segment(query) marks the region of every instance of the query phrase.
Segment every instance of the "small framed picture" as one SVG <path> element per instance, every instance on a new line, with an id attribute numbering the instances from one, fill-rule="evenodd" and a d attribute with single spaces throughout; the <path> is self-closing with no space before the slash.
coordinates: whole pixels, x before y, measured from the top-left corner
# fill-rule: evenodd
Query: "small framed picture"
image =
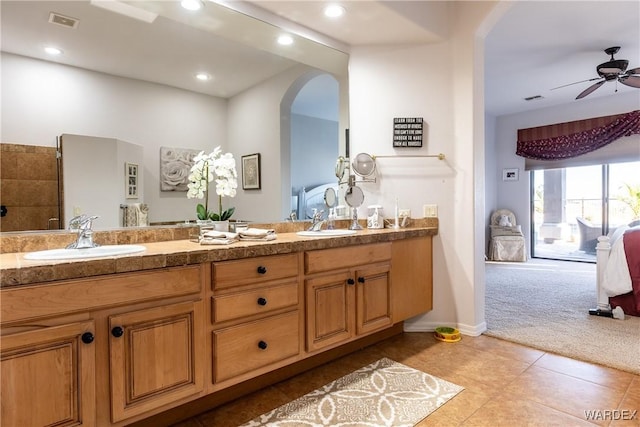
<path id="1" fill-rule="evenodd" d="M 242 183 L 243 189 L 248 190 L 259 189 L 261 188 L 260 153 L 254 153 L 246 156 L 242 156 Z"/>
<path id="2" fill-rule="evenodd" d="M 127 199 L 138 199 L 138 165 L 133 163 L 125 162 L 125 191 Z"/>
<path id="3" fill-rule="evenodd" d="M 503 171 L 502 177 L 503 181 L 518 181 L 519 177 L 519 169 L 517 168 L 504 168 Z"/>

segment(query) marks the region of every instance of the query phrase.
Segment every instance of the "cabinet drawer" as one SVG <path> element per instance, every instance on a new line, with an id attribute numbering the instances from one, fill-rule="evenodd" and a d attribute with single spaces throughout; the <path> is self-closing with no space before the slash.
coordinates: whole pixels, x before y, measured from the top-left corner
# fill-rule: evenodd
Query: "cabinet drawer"
<path id="1" fill-rule="evenodd" d="M 312 251 L 305 252 L 305 273 L 310 274 L 325 271 L 353 267 L 358 265 L 374 263 L 391 259 L 391 243 L 379 243 L 359 246 L 336 248 Z"/>
<path id="2" fill-rule="evenodd" d="M 202 287 L 202 269 L 198 264 L 189 266 L 169 268 L 149 271 L 99 276 L 89 278 L 55 282 L 23 287 L 3 289 L 0 293 L 2 301 L 0 308 L 0 317 L 3 323 L 18 321 L 26 321 L 48 316 L 77 313 L 119 305 L 198 293 Z"/>
<path id="3" fill-rule="evenodd" d="M 261 368 L 270 364 L 299 354 L 299 312 L 296 310 L 291 312 L 247 323 L 213 332 L 214 372 L 214 382 L 220 382 L 250 371 Z"/>
<path id="4" fill-rule="evenodd" d="M 287 254 L 243 259 L 239 260 L 227 261 L 213 264 L 213 289 L 221 289 L 236 286 L 249 284 L 260 281 L 278 279 L 296 276 L 298 272 L 297 254 Z"/>
<path id="5" fill-rule="evenodd" d="M 266 313 L 282 308 L 298 305 L 298 287 L 297 282 L 291 282 L 280 285 L 265 287 L 248 291 L 212 297 L 213 311 L 213 317 L 212 321 L 215 323 L 257 314 Z"/>

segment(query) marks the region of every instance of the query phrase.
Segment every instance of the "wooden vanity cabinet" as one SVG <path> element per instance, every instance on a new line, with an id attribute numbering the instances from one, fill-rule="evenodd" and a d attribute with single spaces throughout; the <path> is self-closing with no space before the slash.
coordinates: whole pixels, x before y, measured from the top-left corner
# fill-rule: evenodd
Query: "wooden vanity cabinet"
<path id="1" fill-rule="evenodd" d="M 423 236 L 421 237 L 392 241 L 392 269 L 391 273 L 393 310 L 393 324 L 433 309 L 433 271 L 432 248 L 432 236 Z"/>
<path id="2" fill-rule="evenodd" d="M 114 423 L 164 406 L 183 398 L 199 395 L 204 389 L 204 362 L 205 350 L 202 299 L 166 305 L 109 316 L 109 351 L 111 395 L 111 418 Z"/>
<path id="3" fill-rule="evenodd" d="M 390 242 L 305 252 L 306 339 L 307 351 L 311 352 L 335 346 L 367 334 L 392 326 L 390 275 L 391 246 Z"/>
<path id="4" fill-rule="evenodd" d="M 95 364 L 94 325 L 92 320 L 55 326 L 41 327 L 33 330 L 3 335 L 1 354 L 1 426 L 77 426 L 88 427 L 96 425 L 95 410 Z"/>
<path id="5" fill-rule="evenodd" d="M 211 342 L 213 358 L 212 384 L 215 390 L 286 365 L 301 356 L 302 316 L 299 271 L 299 253 L 284 254 L 213 263 L 211 307 Z"/>
<path id="6" fill-rule="evenodd" d="M 124 425 L 134 420 L 198 397 L 204 388 L 204 329 L 205 323 L 202 294 L 206 276 L 204 266 L 193 265 L 140 272 L 108 275 L 0 289 L 2 336 L 0 343 L 2 400 L 0 425 L 26 427 L 57 426 L 87 426 Z"/>

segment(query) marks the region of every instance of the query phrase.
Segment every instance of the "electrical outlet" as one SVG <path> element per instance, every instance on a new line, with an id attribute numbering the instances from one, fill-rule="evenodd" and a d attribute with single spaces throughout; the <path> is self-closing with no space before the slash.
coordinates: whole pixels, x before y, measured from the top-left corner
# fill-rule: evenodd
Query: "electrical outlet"
<path id="1" fill-rule="evenodd" d="M 74 216 L 78 216 L 81 215 L 82 211 L 82 209 L 80 207 L 76 206 L 73 209 L 73 214 Z"/>
<path id="2" fill-rule="evenodd" d="M 400 218 L 407 217 L 411 218 L 411 210 L 409 209 L 399 209 L 399 214 L 398 214 Z"/>
<path id="3" fill-rule="evenodd" d="M 437 205 L 433 204 L 425 204 L 427 205 L 423 205 L 423 217 L 437 217 L 438 215 L 438 210 Z"/>

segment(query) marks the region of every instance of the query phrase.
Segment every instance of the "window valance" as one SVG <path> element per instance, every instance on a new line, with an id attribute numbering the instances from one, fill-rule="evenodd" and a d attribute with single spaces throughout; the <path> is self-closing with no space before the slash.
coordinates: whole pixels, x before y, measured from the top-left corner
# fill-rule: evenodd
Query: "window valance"
<path id="1" fill-rule="evenodd" d="M 517 155 L 530 159 L 541 160 L 559 160 L 573 158 L 599 149 L 623 137 L 640 134 L 640 109 L 628 113 L 532 128 L 518 130 Z"/>

